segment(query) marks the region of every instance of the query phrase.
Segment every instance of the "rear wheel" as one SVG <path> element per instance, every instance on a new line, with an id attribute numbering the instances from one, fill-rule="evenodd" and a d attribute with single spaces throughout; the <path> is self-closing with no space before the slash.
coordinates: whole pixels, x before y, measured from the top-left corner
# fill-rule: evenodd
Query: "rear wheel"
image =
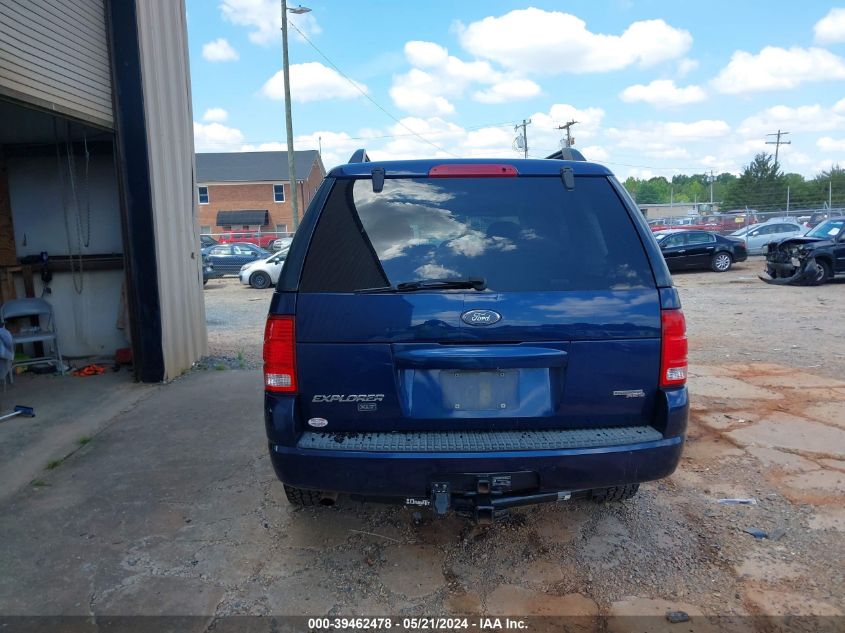
<path id="1" fill-rule="evenodd" d="M 290 486 L 284 484 L 284 491 L 289 503 L 295 506 L 302 507 L 307 507 L 320 505 L 321 494 L 319 491 L 303 489 Z"/>
<path id="2" fill-rule="evenodd" d="M 635 496 L 639 488 L 639 484 L 628 484 L 630 485 L 617 486 L 593 490 L 591 496 L 592 500 L 598 503 L 615 502 L 627 500 Z"/>
<path id="3" fill-rule="evenodd" d="M 715 272 L 726 272 L 731 268 L 732 262 L 732 258 L 730 254 L 726 252 L 719 252 L 714 254 L 711 260 L 711 269 Z"/>
<path id="4" fill-rule="evenodd" d="M 271 284 L 271 280 L 270 276 L 266 273 L 262 271 L 259 271 L 252 274 L 249 280 L 250 286 L 256 289 L 264 289 L 268 288 Z"/>
<path id="5" fill-rule="evenodd" d="M 833 275 L 831 268 L 824 260 L 816 260 L 811 265 L 811 276 L 807 283 L 813 286 L 821 285 L 830 279 Z"/>

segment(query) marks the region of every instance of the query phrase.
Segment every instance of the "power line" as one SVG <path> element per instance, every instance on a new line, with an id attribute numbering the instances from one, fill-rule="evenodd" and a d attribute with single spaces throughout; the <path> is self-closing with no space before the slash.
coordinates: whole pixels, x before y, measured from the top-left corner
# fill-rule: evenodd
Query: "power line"
<path id="1" fill-rule="evenodd" d="M 337 72 L 352 86 L 381 111 L 403 128 L 421 140 L 440 151 L 457 158 L 457 155 L 445 149 L 416 132 L 391 113 L 377 102 L 360 87 L 355 81 L 350 78 L 315 45 L 296 25 L 291 22 L 290 26 L 296 30 L 309 45 Z"/>

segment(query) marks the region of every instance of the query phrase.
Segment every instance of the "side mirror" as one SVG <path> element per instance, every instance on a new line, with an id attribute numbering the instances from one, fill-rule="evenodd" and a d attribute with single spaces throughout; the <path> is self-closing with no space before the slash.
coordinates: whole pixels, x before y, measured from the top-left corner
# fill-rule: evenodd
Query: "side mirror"
<path id="1" fill-rule="evenodd" d="M 758 231 L 754 231 L 749 234 L 750 237 L 754 237 L 758 235 L 759 235 L 759 233 Z"/>

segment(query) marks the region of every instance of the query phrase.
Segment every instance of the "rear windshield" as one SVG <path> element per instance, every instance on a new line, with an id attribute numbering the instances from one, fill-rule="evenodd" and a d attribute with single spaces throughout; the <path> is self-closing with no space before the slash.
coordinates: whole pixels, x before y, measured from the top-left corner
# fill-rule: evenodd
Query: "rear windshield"
<path id="1" fill-rule="evenodd" d="M 489 291 L 550 291 L 622 289 L 655 286 L 643 245 L 623 204 L 605 177 L 577 177 L 575 189 L 568 192 L 559 177 L 523 177 L 519 178 L 387 179 L 381 192 L 373 193 L 371 180 L 337 180 L 319 220 L 304 264 L 300 292 L 350 292 L 383 287 L 414 280 L 483 278 Z"/>

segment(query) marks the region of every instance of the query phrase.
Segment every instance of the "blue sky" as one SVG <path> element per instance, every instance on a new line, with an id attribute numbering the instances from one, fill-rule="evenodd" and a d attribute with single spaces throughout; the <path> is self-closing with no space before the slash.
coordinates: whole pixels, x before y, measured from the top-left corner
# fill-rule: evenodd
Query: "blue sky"
<path id="1" fill-rule="evenodd" d="M 291 31 L 292 97 L 296 149 L 315 149 L 320 138 L 327 168 L 346 160 L 356 147 L 366 147 L 375 158 L 407 158 L 436 155 L 515 157 L 513 124 L 528 117 L 529 156 L 545 156 L 560 147 L 558 125 L 574 117 L 576 146 L 590 158 L 608 164 L 621 178 L 707 171 L 737 171 L 765 146 L 766 133 L 788 130 L 792 144 L 781 148 L 782 168 L 809 176 L 836 163 L 845 164 L 845 7 L 823 2 L 689 2 L 610 0 L 606 2 L 467 2 L 378 0 L 309 0 L 310 14 L 290 18 L 315 46 Z M 272 0 L 187 0 L 196 145 L 198 151 L 235 151 L 284 148 L 279 2 Z"/>

